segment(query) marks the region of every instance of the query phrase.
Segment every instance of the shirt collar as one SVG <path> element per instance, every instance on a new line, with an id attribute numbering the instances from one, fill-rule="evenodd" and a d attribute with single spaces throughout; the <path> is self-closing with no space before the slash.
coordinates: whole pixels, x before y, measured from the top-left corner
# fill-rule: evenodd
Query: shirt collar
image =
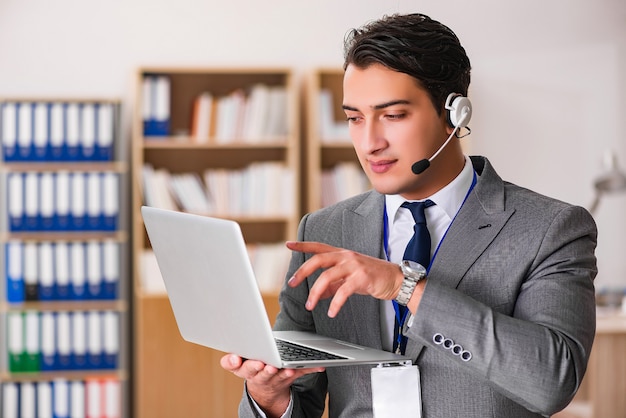
<path id="1" fill-rule="evenodd" d="M 461 207 L 467 195 L 473 181 L 474 171 L 470 158 L 465 155 L 465 162 L 464 167 L 458 176 L 447 185 L 432 195 L 426 198 L 431 200 L 441 209 L 447 214 L 450 219 L 454 218 Z M 392 223 L 401 204 L 408 200 L 400 195 L 396 194 L 394 195 L 385 195 L 386 210 L 388 218 Z"/>

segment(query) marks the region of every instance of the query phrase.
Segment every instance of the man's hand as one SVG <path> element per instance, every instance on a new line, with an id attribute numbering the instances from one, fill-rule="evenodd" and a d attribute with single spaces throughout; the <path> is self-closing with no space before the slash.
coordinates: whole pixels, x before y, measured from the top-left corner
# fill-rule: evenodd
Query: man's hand
<path id="1" fill-rule="evenodd" d="M 392 300 L 398 295 L 403 279 L 401 271 L 396 264 L 352 251 L 334 247 L 326 244 L 314 242 L 296 242 L 290 241 L 285 244 L 290 250 L 315 254 L 304 263 L 300 267 L 289 280 L 289 285 L 293 287 L 297 286 L 318 269 L 324 269 L 310 290 L 308 299 L 306 303 L 306 309 L 311 310 L 315 307 L 319 300 L 332 297 L 328 313 L 328 317 L 335 317 L 348 298 L 353 294 L 369 295 L 378 299 Z"/>
<path id="2" fill-rule="evenodd" d="M 304 375 L 311 373 L 323 372 L 325 368 L 281 369 L 268 365 L 262 362 L 253 360 L 243 360 L 240 356 L 229 354 L 221 357 L 220 364 L 222 368 L 246 380 L 248 394 L 252 397 L 257 404 L 266 414 L 268 418 L 281 417 L 286 410 L 290 401 L 290 387 L 295 380 Z"/>

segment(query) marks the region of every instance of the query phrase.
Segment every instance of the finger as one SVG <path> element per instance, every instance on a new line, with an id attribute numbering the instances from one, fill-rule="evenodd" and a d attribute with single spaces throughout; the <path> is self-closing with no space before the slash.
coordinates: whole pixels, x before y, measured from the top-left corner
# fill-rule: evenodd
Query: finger
<path id="1" fill-rule="evenodd" d="M 310 289 L 308 298 L 305 305 L 306 309 L 312 310 L 317 304 L 319 300 L 331 297 L 335 298 L 338 291 L 342 294 L 337 300 L 336 307 L 340 308 L 348 297 L 355 292 L 353 285 L 347 278 L 345 272 L 343 272 L 341 268 L 336 267 L 325 271 L 318 277 L 318 278 Z M 334 313 L 338 312 L 338 308 Z"/>
<path id="2" fill-rule="evenodd" d="M 266 364 L 260 361 L 252 360 L 247 360 L 242 363 L 241 367 L 233 372 L 237 376 L 246 379 L 253 379 L 267 368 L 277 370 L 275 367 L 266 365 Z"/>
<path id="3" fill-rule="evenodd" d="M 334 265 L 336 257 L 331 255 L 335 253 L 325 253 L 321 254 L 317 254 L 313 256 L 306 261 L 297 269 L 287 283 L 292 287 L 295 287 L 301 284 L 309 276 L 319 269 L 330 267 Z"/>
<path id="4" fill-rule="evenodd" d="M 317 242 L 303 241 L 287 241 L 286 246 L 291 250 L 305 253 L 309 253 L 316 254 L 334 251 L 338 250 L 338 248 L 327 244 Z"/>
<path id="5" fill-rule="evenodd" d="M 314 373 L 323 372 L 325 368 L 310 368 L 306 369 L 284 369 L 260 372 L 254 379 L 247 379 L 247 386 L 250 393 L 256 392 L 257 393 L 269 392 L 274 393 L 285 389 L 291 387 L 295 380 L 309 373 Z"/>
<path id="6" fill-rule="evenodd" d="M 355 290 L 351 288 L 348 281 L 337 290 L 331 301 L 327 314 L 331 318 L 335 318 L 350 296 L 355 293 Z"/>
<path id="7" fill-rule="evenodd" d="M 243 362 L 242 358 L 236 355 L 232 354 L 227 354 L 220 359 L 220 364 L 222 368 L 228 371 L 233 372 L 240 368 Z"/>

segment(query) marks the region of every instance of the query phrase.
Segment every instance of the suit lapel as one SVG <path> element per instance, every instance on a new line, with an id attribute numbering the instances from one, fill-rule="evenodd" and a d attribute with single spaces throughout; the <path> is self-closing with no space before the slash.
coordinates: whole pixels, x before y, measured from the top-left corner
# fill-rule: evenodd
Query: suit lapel
<path id="1" fill-rule="evenodd" d="M 384 258 L 383 243 L 383 223 L 384 197 L 378 193 L 373 192 L 354 210 L 345 210 L 343 214 L 342 233 L 343 247 L 377 258 Z M 358 337 L 358 343 L 382 350 L 382 343 L 381 330 L 379 326 L 363 326 L 363 318 L 367 318 L 371 324 L 380 324 L 380 305 L 378 300 L 368 296 L 352 295 L 348 300 L 348 305 L 354 322 L 353 325 Z"/>
<path id="2" fill-rule="evenodd" d="M 440 282 L 449 287 L 456 288 L 467 272 L 498 234 L 516 210 L 505 206 L 505 196 L 504 183 L 491 166 L 488 160 L 484 158 L 471 157 L 476 171 L 480 176 L 476 185 L 459 211 L 440 245 L 428 275 L 428 279 Z M 422 343 L 409 339 L 407 347 L 406 355 L 416 360 L 424 347 Z"/>
<path id="3" fill-rule="evenodd" d="M 478 194 L 472 193 L 458 213 L 440 246 L 429 273 L 429 278 L 439 281 L 447 286 L 456 288 L 465 274 L 498 234 L 515 210 L 502 211 L 497 213 L 486 213 L 480 204 Z M 441 274 L 444 270 L 446 274 Z"/>

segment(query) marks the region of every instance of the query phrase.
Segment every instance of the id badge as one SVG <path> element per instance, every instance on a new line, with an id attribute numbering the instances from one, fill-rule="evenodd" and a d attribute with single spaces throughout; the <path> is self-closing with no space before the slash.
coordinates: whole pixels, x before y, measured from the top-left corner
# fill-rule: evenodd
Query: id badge
<path id="1" fill-rule="evenodd" d="M 418 366 L 409 364 L 391 365 L 384 365 L 380 364 L 376 367 L 371 369 L 372 403 L 374 418 L 387 418 L 410 417 L 421 418 L 422 404 L 421 397 L 420 374 Z"/>

